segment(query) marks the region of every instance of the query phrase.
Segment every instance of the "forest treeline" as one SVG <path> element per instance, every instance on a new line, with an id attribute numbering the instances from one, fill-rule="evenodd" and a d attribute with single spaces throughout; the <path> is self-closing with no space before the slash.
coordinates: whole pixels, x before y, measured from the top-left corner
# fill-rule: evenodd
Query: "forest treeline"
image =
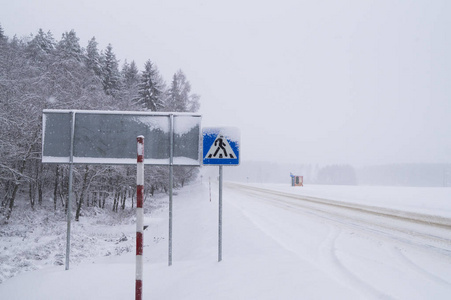
<path id="1" fill-rule="evenodd" d="M 45 32 L 40 28 L 37 33 L 24 38 L 7 37 L 0 24 L 0 222 L 7 222 L 13 214 L 16 198 L 26 199 L 32 209 L 42 204 L 45 199 L 52 199 L 54 210 L 65 210 L 68 197 L 68 165 L 41 164 L 42 130 L 42 109 L 84 109 L 144 111 L 196 112 L 199 108 L 199 96 L 191 91 L 191 86 L 184 73 L 180 70 L 174 74 L 169 84 L 162 78 L 155 63 L 148 59 L 140 72 L 134 61 L 120 63 L 110 43 L 104 50 L 99 49 L 95 37 L 89 40 L 86 47 L 82 47 L 74 30 L 63 33 L 60 40 L 56 40 L 50 31 Z M 75 204 L 75 219 L 79 220 L 83 207 L 92 206 L 118 211 L 134 205 L 136 166 L 127 166 L 77 165 L 74 169 L 74 178 L 73 185 Z M 146 169 L 146 196 L 160 191 L 167 192 L 169 180 L 169 171 L 167 166 L 154 166 Z M 174 167 L 174 186 L 182 186 L 197 176 L 198 168 L 188 167 Z"/>

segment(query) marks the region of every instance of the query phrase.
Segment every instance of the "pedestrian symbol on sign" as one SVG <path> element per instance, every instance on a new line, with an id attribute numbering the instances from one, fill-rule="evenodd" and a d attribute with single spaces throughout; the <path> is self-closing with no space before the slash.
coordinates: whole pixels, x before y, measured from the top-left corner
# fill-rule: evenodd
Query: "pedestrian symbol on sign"
<path id="1" fill-rule="evenodd" d="M 227 139 L 225 139 L 223 135 L 218 135 L 218 136 L 212 145 L 210 149 L 205 157 L 208 158 L 216 158 L 223 159 L 227 158 L 232 159 L 236 158 L 236 156 L 234 152 L 228 142 Z"/>
<path id="2" fill-rule="evenodd" d="M 240 133 L 238 129 L 233 127 L 222 127 L 218 128 L 212 127 L 214 128 L 203 128 L 203 140 L 202 144 L 203 152 L 203 165 L 239 165 L 240 157 Z"/>

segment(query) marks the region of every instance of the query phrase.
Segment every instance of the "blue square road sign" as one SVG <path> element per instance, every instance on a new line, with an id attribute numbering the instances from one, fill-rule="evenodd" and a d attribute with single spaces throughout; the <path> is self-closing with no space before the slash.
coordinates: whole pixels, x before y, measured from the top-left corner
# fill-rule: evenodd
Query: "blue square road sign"
<path id="1" fill-rule="evenodd" d="M 203 128 L 203 165 L 239 165 L 240 157 L 240 133 L 239 129 L 232 127 L 216 127 L 212 128 Z"/>

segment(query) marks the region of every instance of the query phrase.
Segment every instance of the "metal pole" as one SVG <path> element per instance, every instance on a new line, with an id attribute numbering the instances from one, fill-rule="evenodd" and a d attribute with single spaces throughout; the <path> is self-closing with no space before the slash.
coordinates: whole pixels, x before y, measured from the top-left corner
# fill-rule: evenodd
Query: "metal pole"
<path id="1" fill-rule="evenodd" d="M 223 178 L 223 167 L 221 164 L 219 167 L 219 215 L 218 234 L 218 261 L 219 263 L 222 259 L 222 192 L 223 186 L 222 188 Z"/>
<path id="2" fill-rule="evenodd" d="M 144 180 L 144 136 L 138 136 L 137 139 L 137 197 L 136 220 L 136 272 L 135 295 L 135 300 L 142 300 L 142 290 L 143 268 L 143 202 Z"/>
<path id="3" fill-rule="evenodd" d="M 173 202 L 173 141 L 174 119 L 174 115 L 170 113 L 170 151 L 169 174 L 169 226 L 168 249 L 168 266 L 172 266 L 172 224 Z"/>
<path id="4" fill-rule="evenodd" d="M 67 207 L 67 224 L 66 245 L 66 251 L 65 266 L 65 270 L 69 270 L 70 247 L 70 243 L 71 225 L 71 215 L 72 191 L 73 171 L 73 163 L 70 163 L 69 168 L 69 191 Z"/>
<path id="5" fill-rule="evenodd" d="M 65 270 L 69 270 L 70 247 L 71 220 L 72 214 L 71 215 L 72 197 L 72 192 L 73 186 L 72 188 L 73 176 L 73 153 L 74 141 L 75 119 L 75 112 L 72 111 L 71 128 L 71 140 L 70 144 L 69 171 L 69 185 L 67 209 L 67 224 L 66 247 Z"/>

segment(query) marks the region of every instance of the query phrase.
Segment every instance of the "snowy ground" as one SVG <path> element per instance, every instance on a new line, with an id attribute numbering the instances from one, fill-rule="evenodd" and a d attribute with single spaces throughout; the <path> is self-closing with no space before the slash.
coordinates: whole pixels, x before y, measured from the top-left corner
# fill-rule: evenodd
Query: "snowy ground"
<path id="1" fill-rule="evenodd" d="M 223 262 L 217 263 L 217 225 L 218 219 L 217 186 L 213 184 L 211 203 L 207 182 L 187 186 L 174 197 L 173 266 L 167 267 L 167 235 L 168 227 L 166 197 L 158 199 L 151 210 L 147 209 L 146 222 L 149 226 L 144 234 L 144 299 L 413 299 L 449 299 L 451 295 L 451 188 L 396 188 L 320 186 L 292 187 L 280 185 L 252 185 L 226 184 L 224 190 Z M 65 224 L 63 217 L 40 214 L 40 220 L 29 219 L 34 229 L 18 224 L 0 228 L 0 274 L 3 281 L 0 285 L 0 299 L 133 299 L 135 278 L 135 232 L 134 217 L 130 212 L 115 216 L 84 217 L 80 223 L 73 222 L 73 244 L 70 271 L 64 271 Z M 21 273 L 11 278 L 19 270 L 35 270 Z"/>

